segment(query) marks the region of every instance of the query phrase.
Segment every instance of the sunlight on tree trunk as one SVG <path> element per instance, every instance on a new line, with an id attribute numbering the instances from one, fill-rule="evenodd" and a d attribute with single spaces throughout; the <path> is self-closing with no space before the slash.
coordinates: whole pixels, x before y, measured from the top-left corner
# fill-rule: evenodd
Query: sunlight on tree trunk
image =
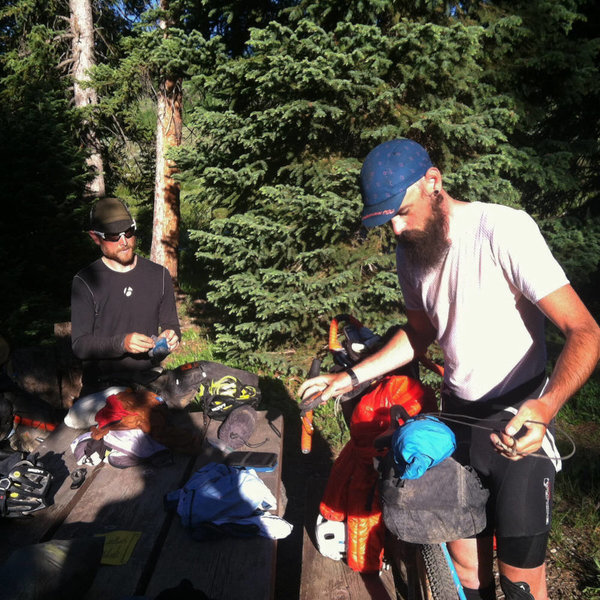
<path id="1" fill-rule="evenodd" d="M 173 175 L 178 171 L 174 161 L 165 157 L 169 147 L 180 145 L 182 116 L 181 107 L 182 102 L 181 81 L 177 80 L 166 80 L 161 84 L 158 100 L 158 116 L 156 148 L 156 169 L 152 244 L 151 249 L 151 260 L 165 266 L 169 271 L 173 279 L 177 280 L 179 233 L 179 209 L 180 187 L 178 182 L 173 179 Z"/>
<path id="2" fill-rule="evenodd" d="M 92 87 L 87 87 L 83 84 L 88 78 L 88 72 L 95 65 L 94 46 L 94 27 L 91 0 L 69 0 L 71 30 L 73 37 L 72 41 L 73 63 L 72 74 L 74 81 L 74 95 L 75 105 L 80 108 L 97 104 L 97 97 L 96 90 Z M 99 197 L 105 195 L 105 188 L 103 162 L 99 149 L 100 146 L 94 128 L 86 121 L 84 127 L 83 142 L 89 152 L 87 163 L 94 171 L 94 179 L 87 185 L 86 192 L 89 196 Z"/>
<path id="3" fill-rule="evenodd" d="M 180 213 L 180 185 L 172 176 L 178 171 L 175 162 L 166 157 L 169 148 L 181 145 L 182 133 L 182 80 L 166 78 L 160 85 L 157 104 L 156 165 L 153 228 L 153 232 L 150 259 L 166 267 L 174 281 L 177 281 Z M 168 0 L 161 0 L 160 7 L 164 10 L 168 9 Z M 160 24 L 167 36 L 168 24 L 163 20 Z"/>

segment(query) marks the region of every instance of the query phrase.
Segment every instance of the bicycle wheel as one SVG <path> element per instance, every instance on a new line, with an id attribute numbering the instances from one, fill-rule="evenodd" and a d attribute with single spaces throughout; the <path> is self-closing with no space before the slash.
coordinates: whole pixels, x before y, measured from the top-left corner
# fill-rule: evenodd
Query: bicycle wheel
<path id="1" fill-rule="evenodd" d="M 440 544 L 425 544 L 421 546 L 421 552 L 423 559 L 431 594 L 434 600 L 454 600 L 459 598 L 455 582 L 442 548 Z"/>

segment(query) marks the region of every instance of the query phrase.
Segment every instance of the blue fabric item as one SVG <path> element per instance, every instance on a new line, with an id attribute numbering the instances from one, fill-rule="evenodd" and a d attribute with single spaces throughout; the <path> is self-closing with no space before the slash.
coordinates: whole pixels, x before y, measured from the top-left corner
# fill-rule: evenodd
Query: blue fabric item
<path id="1" fill-rule="evenodd" d="M 427 416 L 410 419 L 403 425 L 396 430 L 392 438 L 392 444 L 391 448 L 395 462 L 401 472 L 400 479 L 416 479 L 422 476 L 428 468 L 436 465 L 452 454 L 456 448 L 456 442 L 454 434 L 449 427 L 436 418 Z"/>
<path id="2" fill-rule="evenodd" d="M 219 519 L 234 520 L 251 516 L 276 508 L 276 499 L 255 472 L 218 463 L 210 463 L 194 473 L 184 487 L 168 494 L 165 498 L 167 508 L 175 506 L 184 526 L 193 528 L 204 522 L 211 522 Z"/>
<path id="3" fill-rule="evenodd" d="M 364 205 L 362 215 L 362 221 L 365 226 L 370 228 L 387 222 L 395 215 L 402 203 L 407 189 L 425 175 L 432 163 L 426 150 L 416 142 L 406 139 L 395 139 L 381 144 L 374 148 L 367 156 L 363 164 L 360 175 L 361 191 Z"/>

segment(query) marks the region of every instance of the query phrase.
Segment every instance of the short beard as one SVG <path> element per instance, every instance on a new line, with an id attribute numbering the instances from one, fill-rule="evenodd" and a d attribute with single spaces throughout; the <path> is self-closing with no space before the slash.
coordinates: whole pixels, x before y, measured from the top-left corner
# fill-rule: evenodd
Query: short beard
<path id="1" fill-rule="evenodd" d="M 442 207 L 437 195 L 430 198 L 432 213 L 428 219 L 422 231 L 406 231 L 395 237 L 398 244 L 402 249 L 407 262 L 414 268 L 428 272 L 441 263 L 446 254 L 450 244 L 448 237 L 448 218 Z"/>
<path id="2" fill-rule="evenodd" d="M 104 256 L 108 259 L 112 260 L 121 265 L 126 267 L 132 265 L 135 260 L 135 237 L 133 242 L 129 241 L 126 249 L 121 246 L 109 249 L 104 247 L 102 251 Z"/>

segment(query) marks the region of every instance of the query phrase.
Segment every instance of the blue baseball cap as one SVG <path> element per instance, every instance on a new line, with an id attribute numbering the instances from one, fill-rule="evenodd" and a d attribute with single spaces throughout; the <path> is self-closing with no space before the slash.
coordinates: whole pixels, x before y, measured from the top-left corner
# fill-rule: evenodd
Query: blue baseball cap
<path id="1" fill-rule="evenodd" d="M 390 220 L 398 211 L 404 199 L 407 189 L 424 176 L 429 168 L 433 166 L 427 152 L 420 144 L 408 139 L 395 139 L 383 143 L 374 148 L 367 156 L 361 169 L 360 178 L 360 186 L 364 205 L 362 213 L 362 223 L 368 228 L 380 225 Z"/>

